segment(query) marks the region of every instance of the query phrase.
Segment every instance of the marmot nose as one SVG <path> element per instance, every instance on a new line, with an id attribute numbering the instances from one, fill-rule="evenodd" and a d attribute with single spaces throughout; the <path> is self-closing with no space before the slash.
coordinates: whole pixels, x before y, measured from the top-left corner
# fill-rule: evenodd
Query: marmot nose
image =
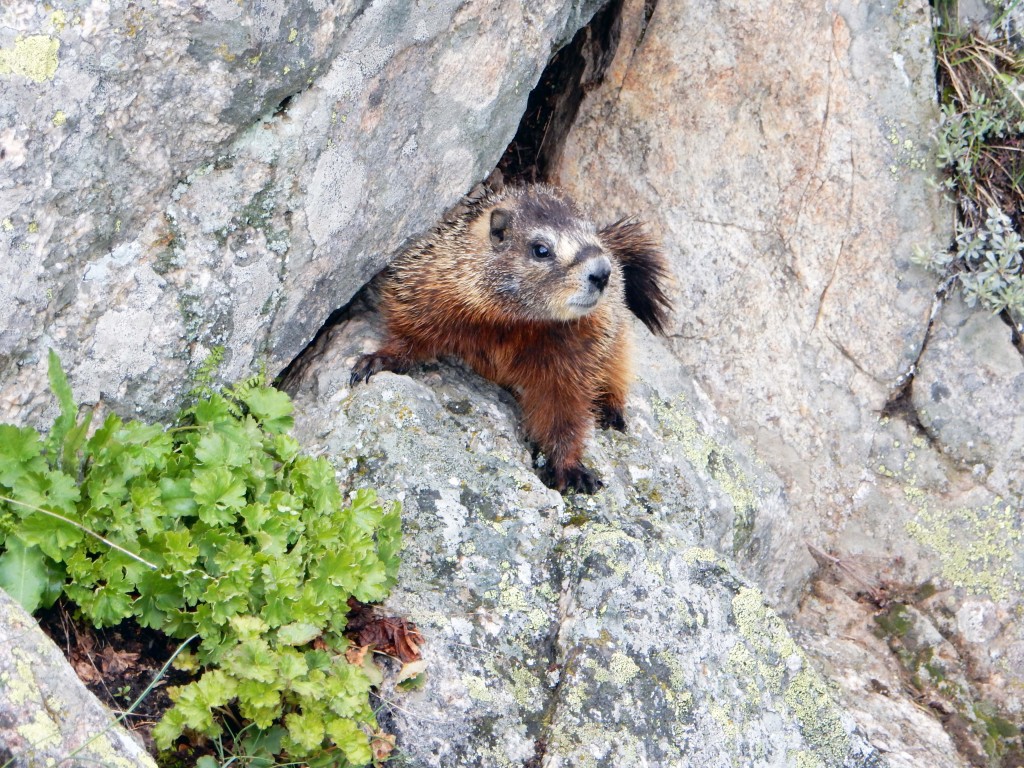
<path id="1" fill-rule="evenodd" d="M 591 266 L 588 275 L 589 282 L 599 291 L 603 291 L 608 284 L 611 272 L 611 268 L 610 264 L 606 258 L 600 258 Z"/>

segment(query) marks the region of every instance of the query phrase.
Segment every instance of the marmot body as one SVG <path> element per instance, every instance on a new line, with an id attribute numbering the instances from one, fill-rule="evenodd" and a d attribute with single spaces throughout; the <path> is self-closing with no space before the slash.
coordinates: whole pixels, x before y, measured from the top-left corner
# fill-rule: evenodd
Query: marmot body
<path id="1" fill-rule="evenodd" d="M 350 375 L 353 385 L 382 370 L 402 373 L 419 361 L 443 355 L 458 355 L 480 374 L 513 391 L 522 407 L 526 433 L 546 455 L 545 481 L 555 489 L 594 492 L 602 483 L 581 461 L 585 440 L 596 417 L 603 427 L 625 428 L 623 409 L 632 377 L 629 310 L 655 332 L 662 332 L 669 306 L 661 284 L 667 271 L 659 249 L 636 222 L 623 220 L 598 231 L 565 195 L 553 188 L 536 185 L 492 194 L 476 202 L 456 220 L 441 225 L 395 260 L 382 274 L 380 306 L 386 321 L 387 339 L 378 352 L 360 358 Z"/>

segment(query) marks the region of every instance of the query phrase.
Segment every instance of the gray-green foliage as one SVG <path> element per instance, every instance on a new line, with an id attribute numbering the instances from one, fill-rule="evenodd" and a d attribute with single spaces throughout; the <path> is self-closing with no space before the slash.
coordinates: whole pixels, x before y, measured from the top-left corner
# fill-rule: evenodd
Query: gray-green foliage
<path id="1" fill-rule="evenodd" d="M 1009 310 L 1018 315 L 1024 315 L 1024 279 L 1021 274 L 1024 241 L 1014 228 L 1009 216 L 991 206 L 982 225 L 974 227 L 959 225 L 956 240 L 956 252 L 958 258 L 967 269 L 958 275 L 966 302 L 972 306 L 978 303 L 994 311 Z"/>
<path id="2" fill-rule="evenodd" d="M 940 34 L 936 40 L 942 101 L 942 118 L 937 139 L 937 163 L 948 175 L 941 185 L 956 199 L 958 214 L 955 243 L 949 252 L 917 255 L 917 261 L 948 276 L 960 285 L 965 300 L 995 312 L 1007 311 L 1018 324 L 1024 319 L 1024 267 L 1022 263 L 1021 212 L 1024 207 L 1024 57 L 1005 46 L 982 39 L 973 34 Z"/>

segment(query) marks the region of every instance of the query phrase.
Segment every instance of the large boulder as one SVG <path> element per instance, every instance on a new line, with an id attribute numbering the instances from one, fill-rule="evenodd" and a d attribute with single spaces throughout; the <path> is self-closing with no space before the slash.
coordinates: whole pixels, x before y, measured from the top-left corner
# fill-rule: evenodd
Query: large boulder
<path id="1" fill-rule="evenodd" d="M 85 7 L 17 0 L 0 8 L 0 287 L 0 419 L 37 422 L 46 403 L 46 348 L 59 350 L 80 401 L 103 399 L 122 412 L 162 416 L 176 409 L 198 366 L 218 347 L 224 352 L 219 374 L 230 382 L 264 365 L 276 373 L 297 355 L 334 310 L 345 303 L 406 239 L 425 230 L 495 164 L 514 133 L 530 92 L 552 52 L 591 17 L 598 0 L 509 6 L 496 0 L 446 0 L 440 3 L 328 3 L 312 0 L 143 5 L 125 0 Z"/>
<path id="2" fill-rule="evenodd" d="M 296 433 L 308 449 L 333 457 L 344 481 L 402 501 L 405 544 L 399 582 L 384 609 L 414 620 L 425 637 L 426 684 L 412 694 L 383 688 L 383 710 L 411 766 L 622 766 L 626 765 L 879 766 L 886 764 L 756 587 L 738 572 L 736 558 L 771 584 L 777 567 L 758 555 L 776 548 L 775 537 L 790 538 L 778 479 L 751 458 L 661 342 L 639 332 L 642 369 L 627 408 L 628 433 L 600 432 L 591 443 L 586 460 L 601 473 L 606 486 L 598 495 L 562 497 L 539 482 L 518 424 L 519 410 L 506 392 L 454 364 L 422 365 L 408 375 L 379 374 L 368 384 L 350 387 L 348 375 L 357 356 L 379 344 L 380 318 L 356 310 L 317 342 L 305 367 L 291 382 L 297 405 Z M 943 755 L 943 743 L 923 744 L 912 736 L 895 754 Z"/>
<path id="3" fill-rule="evenodd" d="M 841 3 L 830 9 L 809 0 L 762 4 L 661 0 L 649 20 L 634 10 L 631 31 L 604 85 L 588 94 L 563 152 L 558 179 L 575 194 L 610 217 L 636 212 L 659 230 L 675 269 L 677 309 L 672 348 L 735 427 L 782 477 L 806 538 L 814 541 L 848 515 L 868 461 L 873 424 L 921 350 L 936 280 L 909 266 L 913 246 L 929 247 L 947 242 L 949 217 L 928 180 L 930 128 L 937 117 L 927 3 L 873 4 Z M 802 584 L 814 564 L 807 555 L 789 560 L 791 579 Z"/>

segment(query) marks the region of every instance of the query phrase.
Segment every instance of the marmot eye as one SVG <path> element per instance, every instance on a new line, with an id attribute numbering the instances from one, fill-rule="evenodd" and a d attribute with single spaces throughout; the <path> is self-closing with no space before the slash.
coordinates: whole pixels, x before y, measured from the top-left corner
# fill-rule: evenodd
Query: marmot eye
<path id="1" fill-rule="evenodd" d="M 532 253 L 535 258 L 547 258 L 551 256 L 551 253 L 548 247 L 542 244 L 538 243 L 532 246 Z"/>

